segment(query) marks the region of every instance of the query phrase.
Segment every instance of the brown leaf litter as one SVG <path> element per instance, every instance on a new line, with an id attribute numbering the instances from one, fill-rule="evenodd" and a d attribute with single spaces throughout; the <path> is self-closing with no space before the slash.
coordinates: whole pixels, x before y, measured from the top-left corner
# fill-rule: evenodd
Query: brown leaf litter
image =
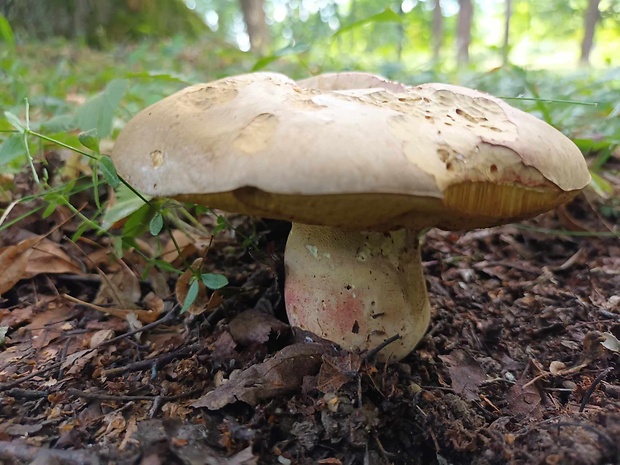
<path id="1" fill-rule="evenodd" d="M 242 217 L 228 218 L 243 236 L 259 228 L 260 250 L 269 250 L 269 261 L 236 245 L 232 235 L 203 241 L 198 247 L 185 240 L 180 256 L 168 247 L 165 252 L 179 264 L 201 257 L 204 272 L 225 272 L 231 285 L 219 291 L 217 305 L 209 307 L 210 291 L 200 305 L 209 312 L 179 315 L 177 300 L 170 290 L 183 285 L 172 272 L 150 270 L 143 256 L 128 249 L 122 262 L 110 258 L 111 240 L 83 237 L 75 256 L 58 234 L 47 236 L 44 252 L 49 258 L 31 260 L 47 232 L 32 224 L 32 239 L 4 241 L 0 251 L 2 302 L 0 326 L 7 329 L 0 356 L 0 460 L 9 463 L 225 464 L 229 465 L 278 464 L 396 465 L 405 464 L 617 464 L 620 432 L 620 368 L 615 342 L 620 339 L 620 246 L 616 238 L 579 238 L 532 232 L 510 226 L 461 234 L 432 230 L 427 236 L 423 258 L 433 310 L 431 327 L 415 352 L 399 363 L 376 365 L 368 355 L 347 353 L 305 334 L 296 338 L 286 323 L 272 259 L 282 252 L 286 235 L 266 232 Z M 596 231 L 600 224 L 590 208 L 578 203 L 557 215 L 547 214 L 528 225 L 554 230 L 564 224 Z M 154 243 L 144 243 L 142 251 L 158 250 Z"/>

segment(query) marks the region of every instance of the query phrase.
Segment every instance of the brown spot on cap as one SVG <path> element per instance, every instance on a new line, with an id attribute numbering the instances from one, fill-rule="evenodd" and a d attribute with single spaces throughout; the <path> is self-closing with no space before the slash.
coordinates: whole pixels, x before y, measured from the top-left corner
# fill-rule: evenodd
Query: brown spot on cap
<path id="1" fill-rule="evenodd" d="M 153 167 L 157 169 L 158 168 L 163 164 L 164 158 L 163 154 L 161 150 L 155 150 L 150 153 L 151 160 Z"/>

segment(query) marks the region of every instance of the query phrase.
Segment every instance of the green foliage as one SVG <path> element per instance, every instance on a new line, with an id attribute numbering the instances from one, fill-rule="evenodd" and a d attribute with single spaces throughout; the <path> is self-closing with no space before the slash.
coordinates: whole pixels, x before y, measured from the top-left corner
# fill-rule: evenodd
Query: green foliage
<path id="1" fill-rule="evenodd" d="M 190 281 L 190 285 L 181 309 L 180 313 L 186 312 L 197 299 L 200 289 L 200 281 L 210 290 L 217 290 L 229 285 L 228 279 L 224 275 L 209 273 L 202 273 L 201 270 L 196 270 L 196 273 L 191 276 Z"/>
<path id="2" fill-rule="evenodd" d="M 23 138 L 20 133 L 15 133 L 6 138 L 0 145 L 0 167 L 11 164 L 15 160 L 24 154 L 24 142 Z"/>
<path id="3" fill-rule="evenodd" d="M 296 78 L 320 72 L 353 69 L 377 72 L 410 84 L 433 80 L 459 83 L 489 91 L 559 127 L 574 140 L 591 161 L 594 190 L 603 197 L 610 195 L 612 188 L 604 175 L 609 161 L 620 144 L 620 73 L 619 69 L 553 72 L 514 66 L 493 69 L 486 65 L 498 56 L 497 50 L 491 50 L 480 36 L 476 39 L 483 61 L 475 65 L 485 71 L 456 74 L 450 57 L 438 65 L 431 64 L 430 47 L 432 10 L 430 1 L 412 2 L 412 9 L 404 13 L 401 2 L 387 1 L 324 2 L 314 11 L 304 11 L 304 2 L 288 3 L 286 20 L 272 23 L 273 52 L 261 57 L 241 52 L 234 44 L 234 25 L 240 18 L 236 1 L 204 1 L 196 6 L 199 14 L 217 8 L 220 28 L 197 39 L 179 35 L 163 40 L 146 40 L 132 44 L 110 44 L 106 53 L 58 39 L 23 41 L 6 18 L 0 15 L 0 108 L 0 173 L 30 172 L 40 190 L 21 202 L 43 199 L 47 205 L 34 207 L 31 214 L 47 216 L 62 204 L 82 220 L 73 240 L 88 232 L 110 236 L 119 257 L 142 237 L 165 235 L 170 225 L 196 221 L 181 206 L 145 198 L 121 179 L 107 153 L 120 128 L 140 110 L 188 84 L 207 81 L 229 75 L 264 69 L 284 72 Z M 515 36 L 526 35 L 544 37 L 542 23 L 549 29 L 555 18 L 543 21 L 546 2 L 515 2 Z M 50 155 L 76 156 L 92 170 L 71 178 L 47 179 L 46 168 Z M 201 282 L 213 291 L 228 284 L 223 276 L 198 273 L 189 288 Z M 454 40 L 455 13 L 444 11 L 445 47 L 452 47 Z M 74 198 L 86 191 L 92 191 L 93 205 L 87 216 L 76 208 Z M 581 13 L 582 3 L 556 4 L 558 18 Z M 572 39 L 579 26 L 573 25 L 556 35 L 557 40 Z M 147 257 L 149 265 L 172 271 L 171 265 L 156 257 Z M 213 235 L 232 226 L 222 217 L 218 217 Z M 277 6 L 275 0 L 267 2 L 268 14 Z M 141 32 L 155 31 L 156 20 Z M 602 30 L 604 34 L 618 39 L 618 33 Z M 605 213 L 610 218 L 618 213 L 613 209 Z M 252 245 L 252 237 L 243 239 L 246 246 Z M 613 8 L 602 3 L 605 12 Z M 10 224 L 0 224 L 0 231 Z"/>
<path id="4" fill-rule="evenodd" d="M 179 313 L 185 313 L 191 306 L 195 302 L 199 292 L 199 283 L 198 279 L 194 276 L 192 276 L 187 294 L 182 307 Z"/>
<path id="5" fill-rule="evenodd" d="M 5 45 L 11 53 L 15 53 L 15 39 L 13 31 L 8 21 L 4 15 L 0 14 L 0 42 L 5 44 Z"/>
<path id="6" fill-rule="evenodd" d="M 225 276 L 218 274 L 209 273 L 201 274 L 201 279 L 204 284 L 208 288 L 212 290 L 217 290 L 223 288 L 229 284 L 228 280 Z"/>
<path id="7" fill-rule="evenodd" d="M 342 34 L 359 28 L 368 24 L 389 23 L 394 23 L 403 24 L 403 18 L 389 8 L 387 8 L 379 13 L 378 13 L 356 21 L 341 27 L 333 34 L 333 37 L 337 37 Z"/>
<path id="8" fill-rule="evenodd" d="M 114 79 L 107 84 L 104 90 L 89 100 L 78 108 L 75 115 L 76 119 L 76 126 L 84 131 L 92 130 L 96 130 L 101 137 L 105 137 L 111 134 L 113 117 L 118 107 L 128 88 L 128 81 L 124 79 Z"/>
<path id="9" fill-rule="evenodd" d="M 112 228 L 115 224 L 120 222 L 124 219 L 132 216 L 139 210 L 145 206 L 145 201 L 125 184 L 120 184 L 115 191 L 116 197 L 113 205 L 109 206 L 105 212 L 101 220 L 101 225 L 103 229 L 108 230 Z"/>
<path id="10" fill-rule="evenodd" d="M 151 235 L 155 236 L 159 235 L 163 228 L 164 224 L 164 219 L 163 215 L 160 211 L 156 211 L 154 215 L 149 224 L 149 228 Z"/>

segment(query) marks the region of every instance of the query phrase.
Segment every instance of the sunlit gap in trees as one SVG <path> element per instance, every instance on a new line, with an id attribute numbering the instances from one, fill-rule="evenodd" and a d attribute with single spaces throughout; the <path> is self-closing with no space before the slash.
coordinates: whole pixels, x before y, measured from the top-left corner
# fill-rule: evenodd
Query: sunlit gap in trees
<path id="1" fill-rule="evenodd" d="M 374 67 L 376 61 L 406 64 L 413 69 L 426 66 L 430 63 L 449 69 L 464 65 L 455 53 L 459 40 L 457 28 L 461 2 L 457 0 L 409 0 L 265 0 L 263 24 L 268 28 L 267 36 L 271 35 L 269 48 L 260 50 L 262 54 L 303 44 L 312 44 L 313 54 L 327 56 L 345 49 L 358 67 Z M 588 2 L 564 2 L 560 0 L 538 0 L 529 2 L 501 0 L 474 0 L 468 47 L 469 55 L 463 62 L 481 68 L 495 68 L 505 62 L 523 66 L 564 69 L 578 62 L 580 41 L 583 41 L 584 19 Z M 212 32 L 216 32 L 242 51 L 250 51 L 252 45 L 238 0 L 184 0 L 188 8 L 196 11 Z M 619 38 L 617 24 L 619 10 L 614 0 L 600 0 L 599 17 L 592 54 L 584 61 L 598 67 L 615 65 Z M 385 8 L 390 8 L 401 17 L 402 22 L 388 20 L 370 21 L 360 28 L 346 29 L 347 33 L 332 41 L 328 38 L 343 28 L 380 14 Z M 438 7 L 440 16 L 439 27 L 432 21 Z M 506 25 L 509 24 L 509 39 L 505 41 Z M 512 5 L 507 24 L 506 7 Z M 436 53 L 431 43 L 438 43 Z"/>

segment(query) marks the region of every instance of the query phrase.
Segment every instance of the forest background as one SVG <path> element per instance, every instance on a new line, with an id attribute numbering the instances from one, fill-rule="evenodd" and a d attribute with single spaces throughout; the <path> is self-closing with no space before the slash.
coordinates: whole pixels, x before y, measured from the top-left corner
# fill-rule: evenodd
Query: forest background
<path id="1" fill-rule="evenodd" d="M 238 0 L 45 0 L 0 0 L 0 106 L 6 112 L 0 116 L 0 168 L 10 179 L 4 183 L 5 198 L 12 200 L 10 177 L 28 165 L 45 161 L 45 149 L 59 141 L 77 156 L 84 147 L 78 139 L 79 132 L 86 132 L 103 144 L 93 163 L 100 163 L 100 153 L 108 153 L 115 135 L 133 113 L 186 85 L 257 70 L 281 71 L 296 79 L 328 71 L 357 70 L 372 72 L 410 84 L 432 81 L 458 83 L 493 93 L 540 117 L 572 137 L 584 152 L 597 154 L 591 165 L 596 191 L 609 197 L 614 189 L 599 173 L 620 142 L 620 104 L 617 97 L 620 78 L 620 3 L 616 0 L 495 0 Z M 122 203 L 116 212 L 104 204 L 99 212 L 105 230 L 121 216 L 140 208 L 139 198 L 128 208 Z M 59 201 L 54 195 L 50 209 Z M 38 195 L 45 195 L 48 184 Z"/>
<path id="2" fill-rule="evenodd" d="M 612 463 L 618 455 L 616 440 L 620 429 L 617 356 L 620 350 L 618 283 L 620 197 L 620 0 L 0 0 L 0 392 L 0 452 L 27 457 L 33 450 L 14 448 L 11 439 L 58 452 L 89 452 L 92 444 L 114 445 L 120 455 L 139 423 L 160 413 L 185 420 L 212 421 L 213 456 L 258 453 L 266 463 L 307 455 L 309 463 L 347 463 L 389 450 L 410 453 L 377 463 L 469 463 L 506 463 L 506 457 L 523 457 L 521 463 Z M 274 225 L 162 200 L 148 202 L 123 183 L 107 156 L 120 130 L 139 110 L 188 85 L 259 70 L 279 71 L 297 79 L 326 72 L 350 70 L 373 72 L 409 84 L 434 81 L 460 84 L 490 92 L 552 124 L 572 139 L 585 155 L 593 181 L 575 203 L 523 225 L 474 232 L 462 237 L 449 232 L 430 231 L 424 253 L 435 323 L 408 364 L 395 364 L 379 371 L 369 364 L 342 372 L 339 396 L 356 400 L 359 388 L 380 413 L 359 423 L 359 410 L 327 413 L 322 395 L 298 395 L 299 385 L 289 395 L 254 408 L 197 414 L 190 402 L 236 370 L 260 365 L 286 344 L 271 334 L 280 331 L 283 323 L 262 322 L 264 341 L 248 330 L 252 346 L 235 345 L 226 328 L 229 321 L 268 301 L 284 320 L 276 276 L 286 235 Z M 198 286 L 206 296 L 205 317 L 180 314 L 198 299 Z M 337 448 L 329 424 L 349 424 L 363 439 L 341 429 Z M 145 344 L 134 342 L 133 335 L 151 323 L 167 329 L 145 334 Z M 207 256 L 204 274 L 186 274 L 192 259 Z M 291 425 L 312 425 L 310 445 Z M 575 426 L 569 432 L 548 426 L 555 420 Z M 462 349 L 469 354 L 462 372 L 458 367 Z M 400 424 L 402 410 L 416 421 Z M 499 450 L 485 446 L 497 443 L 497 433 L 504 439 Z M 136 448 L 151 444 L 144 436 Z M 473 383 L 464 392 L 462 379 Z M 97 334 L 100 344 L 88 346 Z"/>

